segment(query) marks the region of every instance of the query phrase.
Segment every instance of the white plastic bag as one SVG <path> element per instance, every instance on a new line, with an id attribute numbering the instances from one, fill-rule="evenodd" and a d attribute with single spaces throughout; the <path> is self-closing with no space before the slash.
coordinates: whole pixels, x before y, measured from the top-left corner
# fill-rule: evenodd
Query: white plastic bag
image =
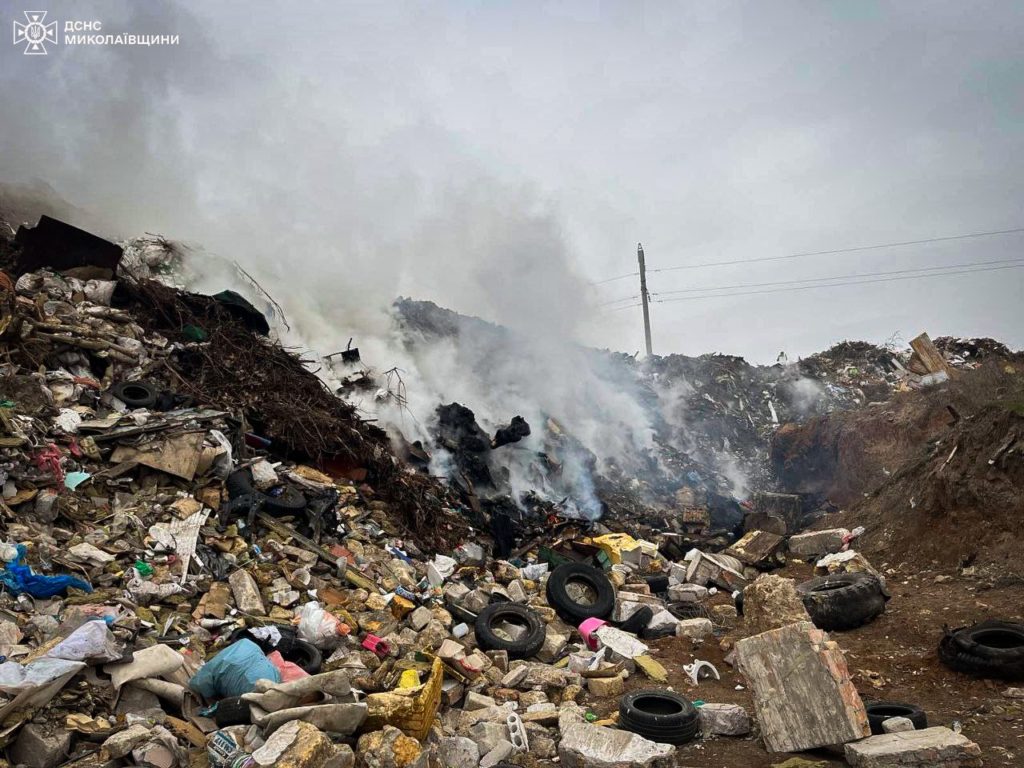
<path id="1" fill-rule="evenodd" d="M 339 630 L 341 623 L 339 619 L 322 608 L 318 602 L 312 601 L 302 606 L 298 612 L 298 638 L 311 643 L 321 650 L 332 650 L 337 647 L 343 636 Z"/>

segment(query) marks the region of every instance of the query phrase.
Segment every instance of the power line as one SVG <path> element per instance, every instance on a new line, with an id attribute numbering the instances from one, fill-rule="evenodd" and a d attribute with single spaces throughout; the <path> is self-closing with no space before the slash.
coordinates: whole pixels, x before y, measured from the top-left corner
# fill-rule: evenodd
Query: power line
<path id="1" fill-rule="evenodd" d="M 611 282 L 623 279 L 634 277 L 638 275 L 638 272 L 633 272 L 628 274 L 627 274 L 609 278 L 591 283 L 593 285 L 600 285 Z"/>
<path id="2" fill-rule="evenodd" d="M 750 295 L 776 293 L 854 285 L 877 283 L 947 276 L 1023 268 L 1024 264 L 1013 264 L 1002 266 L 986 267 L 978 269 L 965 269 L 940 273 L 922 274 L 832 283 L 772 289 L 713 294 L 697 296 L 685 296 L 668 299 L 659 299 L 657 303 L 669 303 L 699 299 L 722 298 Z"/>
<path id="3" fill-rule="evenodd" d="M 1024 227 L 1008 229 L 988 231 L 949 236 L 927 238 L 919 240 L 903 241 L 838 249 L 825 250 L 813 252 L 803 252 L 776 256 L 703 263 L 648 269 L 649 273 L 734 265 L 783 260 L 812 256 L 828 255 L 866 251 L 894 247 L 900 247 L 912 245 L 951 241 L 1019 233 L 1024 232 Z M 638 273 L 631 274 L 616 277 L 594 284 L 598 284 L 634 276 Z"/>
<path id="4" fill-rule="evenodd" d="M 998 264 L 1016 263 L 1022 261 L 1024 257 L 1017 257 L 1010 259 L 1004 259 L 970 263 L 935 266 L 898 270 L 862 273 L 847 275 L 754 283 L 747 283 L 723 286 L 703 287 L 665 291 L 652 293 L 653 296 L 661 296 L 708 291 L 739 289 L 771 286 L 790 285 L 805 283 L 855 279 L 869 277 L 900 275 L 941 270 L 977 267 Z"/>
<path id="5" fill-rule="evenodd" d="M 620 307 L 616 307 L 605 311 L 611 312 L 624 310 L 642 306 L 641 302 L 636 303 Z"/>
<path id="6" fill-rule="evenodd" d="M 627 297 L 625 297 L 600 303 L 594 306 L 606 306 L 624 301 L 634 300 L 640 298 L 639 294 Z"/>

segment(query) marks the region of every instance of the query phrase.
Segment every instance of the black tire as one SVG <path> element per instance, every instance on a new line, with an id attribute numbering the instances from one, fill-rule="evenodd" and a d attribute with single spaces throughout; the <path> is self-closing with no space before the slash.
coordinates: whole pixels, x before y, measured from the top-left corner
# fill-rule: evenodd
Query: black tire
<path id="1" fill-rule="evenodd" d="M 120 400 L 131 409 L 146 408 L 152 408 L 156 403 L 160 392 L 150 384 L 143 382 L 122 382 L 111 386 L 110 393 L 115 397 Z"/>
<path id="2" fill-rule="evenodd" d="M 654 615 L 653 610 L 648 606 L 642 606 L 628 618 L 619 624 L 618 628 L 623 631 L 638 635 L 644 631 Z"/>
<path id="3" fill-rule="evenodd" d="M 543 645 L 546 633 L 545 625 L 537 614 L 525 606 L 509 602 L 504 602 L 487 605 L 475 619 L 474 630 L 477 643 L 482 650 L 506 650 L 510 659 L 524 659 L 536 655 Z M 526 631 L 521 639 L 511 640 L 496 633 L 495 625 L 502 621 L 526 626 Z"/>
<path id="4" fill-rule="evenodd" d="M 284 659 L 297 665 L 309 674 L 314 675 L 319 673 L 323 665 L 322 654 L 318 648 L 309 642 L 296 638 L 283 638 L 277 647 Z"/>
<path id="5" fill-rule="evenodd" d="M 284 516 L 291 516 L 299 514 L 305 510 L 308 504 L 307 498 L 301 492 L 287 485 L 279 496 L 265 496 L 262 509 L 271 515 Z"/>
<path id="6" fill-rule="evenodd" d="M 828 631 L 841 631 L 855 628 L 870 622 L 884 611 L 886 600 L 877 577 L 864 573 L 841 573 L 812 579 L 801 584 L 797 588 L 806 609 L 816 627 Z"/>
<path id="7" fill-rule="evenodd" d="M 915 730 L 921 730 L 928 727 L 927 716 L 923 709 L 915 705 L 896 702 L 879 701 L 865 703 L 872 734 L 878 735 L 885 733 L 882 725 L 885 720 L 895 717 L 904 717 L 910 719 L 914 726 Z"/>
<path id="8" fill-rule="evenodd" d="M 231 697 L 219 701 L 214 712 L 214 721 L 219 728 L 223 728 L 236 725 L 247 725 L 251 723 L 251 712 L 249 703 L 244 701 L 239 697 Z"/>
<path id="9" fill-rule="evenodd" d="M 619 726 L 656 742 L 678 745 L 692 741 L 699 729 L 698 711 L 688 699 L 671 691 L 654 689 L 646 689 L 630 693 L 620 698 L 619 713 Z"/>
<path id="10" fill-rule="evenodd" d="M 1024 679 L 1024 624 L 995 621 L 987 621 L 972 626 L 946 631 L 939 647 L 940 660 L 954 670 L 980 677 L 1013 680 Z"/>
<path id="11" fill-rule="evenodd" d="M 611 583 L 601 570 L 579 563 L 566 563 L 555 568 L 549 576 L 546 586 L 546 595 L 548 603 L 562 620 L 576 627 L 587 618 L 607 619 L 613 611 L 615 604 L 615 592 Z M 568 586 L 574 583 L 580 583 L 588 587 L 594 593 L 594 600 L 590 603 L 577 602 L 568 591 Z"/>
<path id="12" fill-rule="evenodd" d="M 236 470 L 230 473 L 225 481 L 225 486 L 229 499 L 234 499 L 254 493 L 255 490 L 251 473 L 249 469 L 245 468 Z"/>

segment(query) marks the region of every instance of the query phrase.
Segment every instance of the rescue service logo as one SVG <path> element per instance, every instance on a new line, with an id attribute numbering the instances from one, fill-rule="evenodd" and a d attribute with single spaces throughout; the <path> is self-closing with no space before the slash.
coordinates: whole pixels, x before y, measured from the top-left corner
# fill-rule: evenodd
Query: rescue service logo
<path id="1" fill-rule="evenodd" d="M 25 44 L 24 55 L 47 55 L 46 43 L 57 44 L 57 22 L 45 23 L 47 12 L 26 11 L 23 13 L 28 23 L 13 22 L 13 45 Z"/>

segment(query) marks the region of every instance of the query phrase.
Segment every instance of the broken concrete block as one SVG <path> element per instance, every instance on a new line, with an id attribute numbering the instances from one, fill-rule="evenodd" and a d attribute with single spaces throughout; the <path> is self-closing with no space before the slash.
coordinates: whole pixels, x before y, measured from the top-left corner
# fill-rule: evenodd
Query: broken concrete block
<path id="1" fill-rule="evenodd" d="M 599 678 L 591 678 L 587 680 L 587 686 L 589 691 L 592 695 L 600 698 L 618 696 L 622 695 L 624 691 L 624 681 L 620 674 L 613 677 Z"/>
<path id="2" fill-rule="evenodd" d="M 744 564 L 752 566 L 766 566 L 772 562 L 785 541 L 784 537 L 776 534 L 761 530 L 751 530 L 725 550 L 725 554 L 734 557 Z"/>
<path id="3" fill-rule="evenodd" d="M 668 573 L 670 586 L 677 585 L 685 583 L 687 568 L 687 564 L 674 563 L 670 563 Z"/>
<path id="4" fill-rule="evenodd" d="M 563 768 L 631 768 L 635 766 L 654 768 L 671 766 L 675 750 L 672 745 L 658 744 L 628 731 L 611 729 L 584 722 L 563 723 L 560 717 L 561 735 L 558 752 Z"/>
<path id="5" fill-rule="evenodd" d="M 676 636 L 684 636 L 694 640 L 701 640 L 705 639 L 713 634 L 714 628 L 710 619 L 704 618 L 696 618 L 678 621 L 676 628 Z"/>
<path id="6" fill-rule="evenodd" d="M 417 740 L 405 735 L 402 731 L 395 727 L 386 725 L 383 729 L 364 734 L 358 739 L 356 753 L 358 765 L 368 768 L 405 768 L 426 763 L 421 761 L 422 751 L 421 745 Z"/>
<path id="7" fill-rule="evenodd" d="M 530 672 L 529 668 L 526 664 L 511 668 L 501 679 L 501 686 L 505 688 L 515 688 L 521 684 Z"/>
<path id="8" fill-rule="evenodd" d="M 743 588 L 748 581 L 739 570 L 742 566 L 735 559 L 724 556 L 697 552 L 690 562 L 687 572 L 687 582 L 704 586 L 711 583 L 723 588 L 733 590 Z"/>
<path id="9" fill-rule="evenodd" d="M 788 546 L 790 554 L 795 557 L 802 558 L 818 557 L 839 551 L 842 547 L 844 539 L 850 534 L 850 530 L 843 528 L 836 528 L 817 531 L 811 531 L 791 536 L 788 541 Z"/>
<path id="10" fill-rule="evenodd" d="M 871 735 L 864 704 L 850 678 L 845 658 L 837 645 L 829 640 L 828 635 L 808 622 L 801 622 L 739 640 L 735 646 L 737 666 L 752 689 L 756 711 L 766 745 L 771 752 L 795 752 L 852 741 Z"/>
<path id="11" fill-rule="evenodd" d="M 885 733 L 897 733 L 915 730 L 915 725 L 909 718 L 903 717 L 892 717 L 882 721 L 882 728 Z"/>
<path id="12" fill-rule="evenodd" d="M 982 765 L 980 747 L 964 736 L 944 727 L 933 727 L 925 729 L 872 736 L 864 740 L 845 744 L 845 759 L 852 768 L 907 768 L 913 766 L 924 768 L 975 768 Z"/>
<path id="13" fill-rule="evenodd" d="M 670 602 L 698 602 L 708 596 L 708 589 L 704 586 L 696 584 L 679 584 L 670 586 L 668 592 L 668 597 Z"/>
<path id="14" fill-rule="evenodd" d="M 737 736 L 744 736 L 751 732 L 751 723 L 749 715 L 742 706 L 734 704 L 724 704 L 704 703 L 698 710 L 701 731 L 704 735 Z"/>
<path id="15" fill-rule="evenodd" d="M 71 731 L 59 729 L 50 730 L 36 723 L 27 723 L 21 730 L 10 751 L 10 757 L 14 764 L 23 764 L 31 768 L 55 768 L 65 762 L 71 746 Z M 149 728 L 146 734 L 148 738 Z"/>
<path id="16" fill-rule="evenodd" d="M 560 658 L 568 642 L 570 636 L 569 633 L 559 631 L 555 625 L 549 624 L 546 628 L 544 643 L 536 655 L 539 660 L 547 664 L 552 664 Z"/>
<path id="17" fill-rule="evenodd" d="M 651 619 L 648 621 L 647 626 L 651 631 L 657 632 L 676 633 L 680 620 L 666 609 L 662 609 L 655 612 Z"/>
<path id="18" fill-rule="evenodd" d="M 481 694 L 474 691 L 469 691 L 465 696 L 463 705 L 463 709 L 469 711 L 497 705 L 497 703 L 492 697 Z"/>
<path id="19" fill-rule="evenodd" d="M 521 580 L 514 580 L 508 584 L 507 592 L 510 598 L 513 602 L 522 603 L 527 603 L 529 598 L 525 586 Z"/>
<path id="20" fill-rule="evenodd" d="M 238 570 L 231 574 L 228 581 L 233 593 L 237 608 L 244 613 L 257 616 L 265 616 L 265 609 L 259 589 L 253 577 L 246 570 Z"/>
<path id="21" fill-rule="evenodd" d="M 508 740 L 509 731 L 505 722 L 497 722 L 483 721 L 475 724 L 468 730 L 469 736 L 478 747 L 480 755 L 484 755 L 492 751 L 499 742 Z"/>
<path id="22" fill-rule="evenodd" d="M 750 631 L 757 634 L 794 623 L 811 620 L 796 589 L 796 585 L 793 580 L 774 575 L 765 574 L 759 577 L 743 590 L 744 624 Z"/>
<path id="23" fill-rule="evenodd" d="M 480 763 L 480 751 L 478 745 L 470 738 L 458 736 L 441 739 L 439 746 L 439 755 L 444 765 L 450 768 L 476 768 Z"/>
<path id="24" fill-rule="evenodd" d="M 150 738 L 150 727 L 138 723 L 112 735 L 103 742 L 102 746 L 103 752 L 112 759 L 119 759 L 126 756 L 137 746 Z"/>
<path id="25" fill-rule="evenodd" d="M 418 632 L 425 628 L 434 617 L 430 609 L 424 606 L 420 606 L 411 612 L 408 618 L 410 627 L 414 630 Z"/>
<path id="26" fill-rule="evenodd" d="M 501 740 L 488 753 L 481 757 L 479 764 L 480 768 L 493 768 L 510 756 L 514 751 L 514 746 L 509 740 Z"/>
<path id="27" fill-rule="evenodd" d="M 479 614 L 489 603 L 489 595 L 478 589 L 475 589 L 465 595 L 460 602 L 461 607 L 475 614 Z"/>

